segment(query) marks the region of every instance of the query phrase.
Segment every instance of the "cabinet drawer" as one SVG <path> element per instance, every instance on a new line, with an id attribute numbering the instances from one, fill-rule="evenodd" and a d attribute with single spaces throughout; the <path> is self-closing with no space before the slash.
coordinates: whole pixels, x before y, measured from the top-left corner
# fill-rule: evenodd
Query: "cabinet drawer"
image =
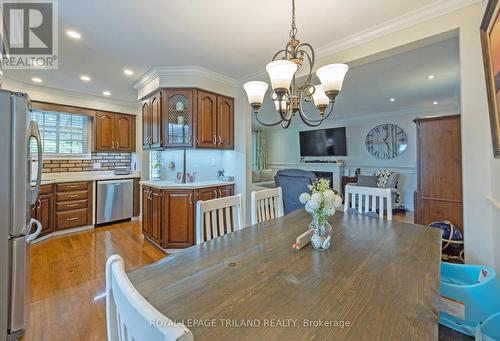
<path id="1" fill-rule="evenodd" d="M 79 210 L 74 210 L 62 212 L 56 212 L 56 217 L 57 229 L 64 229 L 68 228 L 79 227 L 87 225 L 87 209 L 77 209 Z"/>
<path id="2" fill-rule="evenodd" d="M 56 200 L 57 202 L 64 201 L 72 201 L 86 199 L 88 198 L 88 192 L 86 191 L 78 191 L 74 192 L 67 192 L 57 193 L 56 196 Z"/>
<path id="3" fill-rule="evenodd" d="M 40 186 L 39 195 L 50 194 L 52 194 L 53 190 L 53 185 L 51 184 L 47 184 L 49 185 L 42 185 Z"/>
<path id="4" fill-rule="evenodd" d="M 73 201 L 61 202 L 57 202 L 56 205 L 56 209 L 58 212 L 61 211 L 73 210 L 78 209 L 87 208 L 88 204 L 88 200 L 86 199 L 84 200 Z"/>
<path id="5" fill-rule="evenodd" d="M 56 187 L 57 192 L 77 191 L 82 190 L 87 190 L 88 188 L 88 182 L 77 182 L 73 183 L 67 183 L 57 184 Z"/>

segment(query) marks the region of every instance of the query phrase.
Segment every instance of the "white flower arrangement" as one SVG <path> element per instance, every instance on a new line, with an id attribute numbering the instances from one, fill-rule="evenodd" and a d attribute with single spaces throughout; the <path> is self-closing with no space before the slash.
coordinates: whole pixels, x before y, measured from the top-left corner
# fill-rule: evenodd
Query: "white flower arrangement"
<path id="1" fill-rule="evenodd" d="M 312 194 L 307 193 L 303 193 L 298 197 L 301 203 L 305 204 L 305 210 L 312 215 L 314 220 L 321 225 L 327 218 L 335 214 L 336 208 L 339 208 L 342 204 L 342 198 L 334 193 L 329 187 L 329 181 L 325 179 L 318 179 L 313 184 L 308 186 Z"/>

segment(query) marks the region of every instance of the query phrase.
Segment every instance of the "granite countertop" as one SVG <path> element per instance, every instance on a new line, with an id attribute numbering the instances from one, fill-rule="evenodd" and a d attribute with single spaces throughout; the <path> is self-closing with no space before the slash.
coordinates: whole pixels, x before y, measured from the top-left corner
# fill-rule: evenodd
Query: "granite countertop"
<path id="1" fill-rule="evenodd" d="M 77 172 L 55 173 L 44 173 L 42 176 L 42 185 L 48 184 L 70 182 L 88 181 L 109 180 L 119 179 L 136 178 L 140 178 L 141 175 L 140 172 L 136 172 L 125 175 L 115 175 L 113 171 L 92 171 L 90 172 Z M 32 180 L 31 184 L 33 185 L 36 183 Z"/>
<path id="2" fill-rule="evenodd" d="M 222 181 L 218 180 L 202 181 L 198 181 L 191 183 L 177 183 L 172 181 L 162 180 L 157 180 L 153 181 L 141 181 L 140 184 L 160 189 L 194 189 L 210 187 L 218 186 L 231 185 L 236 183 L 233 181 Z"/>

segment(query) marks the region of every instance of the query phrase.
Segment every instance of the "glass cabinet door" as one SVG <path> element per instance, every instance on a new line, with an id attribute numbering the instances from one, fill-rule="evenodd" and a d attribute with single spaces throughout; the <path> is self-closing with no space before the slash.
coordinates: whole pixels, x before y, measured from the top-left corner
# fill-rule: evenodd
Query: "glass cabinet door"
<path id="1" fill-rule="evenodd" d="M 193 146 L 193 90 L 180 90 L 166 90 L 166 121 L 164 124 L 166 140 L 166 146 L 180 146 L 189 147 Z"/>

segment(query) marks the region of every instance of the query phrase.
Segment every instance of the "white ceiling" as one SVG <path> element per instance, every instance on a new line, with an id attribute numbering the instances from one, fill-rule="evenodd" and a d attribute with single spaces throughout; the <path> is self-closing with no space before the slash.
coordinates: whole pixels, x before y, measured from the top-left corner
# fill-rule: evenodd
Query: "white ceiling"
<path id="1" fill-rule="evenodd" d="M 137 97 L 132 87 L 135 80 L 153 66 L 200 66 L 238 80 L 248 75 L 262 70 L 273 54 L 287 42 L 290 23 L 290 0 L 219 0 L 215 1 L 197 0 L 150 0 L 146 1 L 100 0 L 59 0 L 59 69 L 52 71 L 5 71 L 5 76 L 15 80 L 30 83 L 33 76 L 43 78 L 43 86 L 101 96 L 102 90 L 109 90 L 116 99 L 132 101 Z M 424 8 L 428 11 L 432 10 L 431 4 L 456 3 L 464 0 L 414 0 L 410 1 L 392 0 L 308 0 L 296 0 L 298 33 L 298 38 L 319 48 L 409 14 Z M 71 39 L 65 33 L 68 28 L 81 32 L 82 38 L 79 42 Z M 79 78 L 81 74 L 88 74 L 93 80 L 84 84 Z M 123 74 L 124 67 L 135 71 L 134 77 L 128 77 Z"/>
<path id="2" fill-rule="evenodd" d="M 374 60 L 366 63 L 354 62 L 355 66 L 350 68 L 346 76 L 342 90 L 336 100 L 334 113 L 332 119 L 345 118 L 394 113 L 435 113 L 441 111 L 459 111 L 459 102 L 460 71 L 459 62 L 459 44 L 457 36 L 447 39 L 422 46 L 423 42 L 418 42 L 409 46 L 401 47 L 405 51 L 396 54 L 392 51 L 388 51 Z M 270 99 L 267 95 L 259 117 L 263 121 L 269 123 L 277 119 L 278 116 Z M 307 106 L 308 112 L 313 113 L 311 117 L 317 117 L 317 110 L 311 106 Z M 294 117 L 294 124 L 300 123 L 300 118 Z M 254 119 L 253 127 L 260 127 Z M 435 79 L 428 79 L 428 75 L 434 75 Z M 391 103 L 390 99 L 394 97 L 395 101 Z"/>

